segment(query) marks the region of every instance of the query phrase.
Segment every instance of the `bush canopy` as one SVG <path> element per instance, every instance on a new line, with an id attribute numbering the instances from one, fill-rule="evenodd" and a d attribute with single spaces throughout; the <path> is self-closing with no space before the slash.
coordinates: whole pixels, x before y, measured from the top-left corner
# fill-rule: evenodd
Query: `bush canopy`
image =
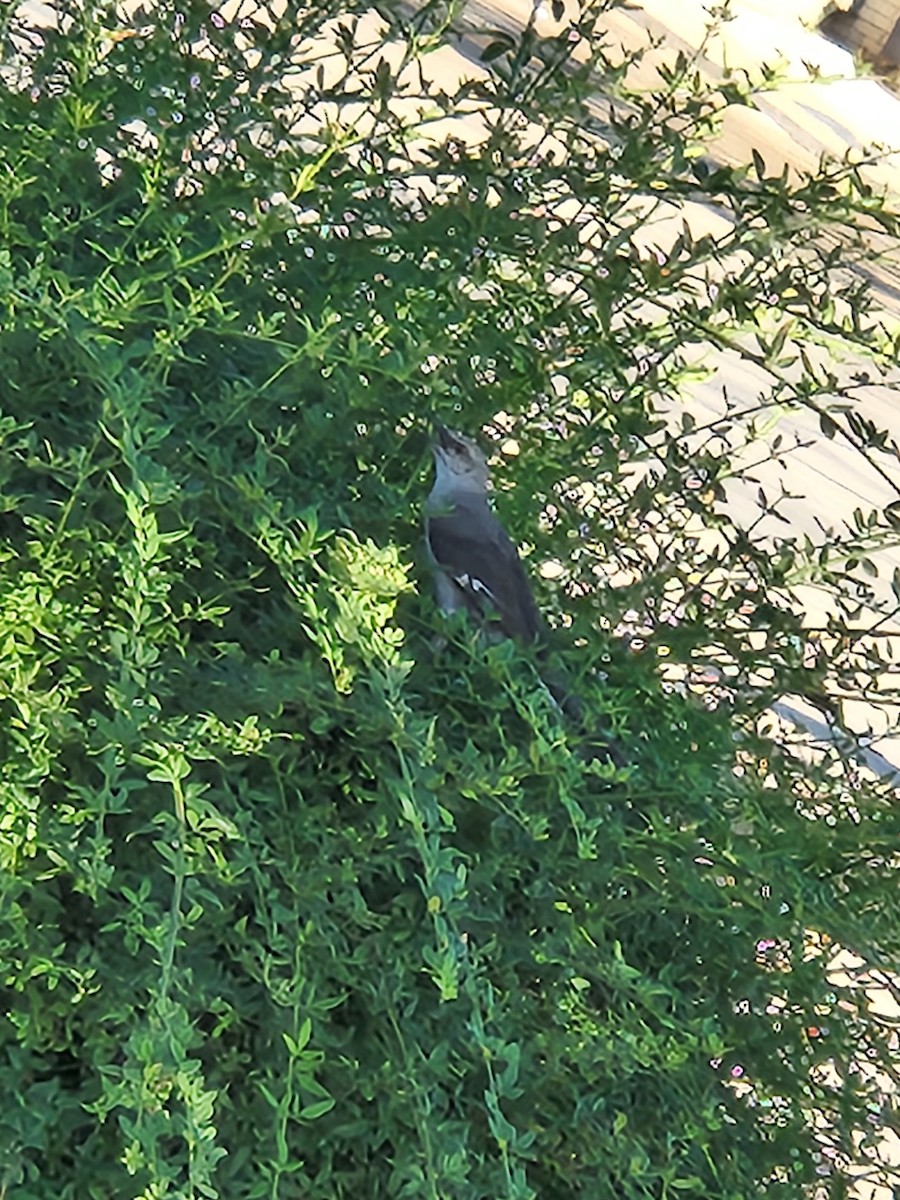
<path id="1" fill-rule="evenodd" d="M 152 1197 L 570 1200 L 841 1196 L 859 1173 L 886 1182 L 876 1151 L 895 1117 L 896 1050 L 862 983 L 898 958 L 897 807 L 890 785 L 867 774 L 853 740 L 806 753 L 769 711 L 781 696 L 872 695 L 887 666 L 884 632 L 898 599 L 878 564 L 898 522 L 889 505 L 797 533 L 788 486 L 754 483 L 762 459 L 784 480 L 813 430 L 889 481 L 897 450 L 858 400 L 865 377 L 893 363 L 899 343 L 857 268 L 894 241 L 897 222 L 856 161 L 826 162 L 805 178 L 718 163 L 708 148 L 728 110 L 753 103 L 759 81 L 728 72 L 712 86 L 695 59 L 652 46 L 653 80 L 603 32 L 616 6 L 591 4 L 557 33 L 457 32 L 461 4 L 212 7 L 194 0 L 136 10 L 58 0 L 50 26 L 4 5 L 0 126 L 0 644 L 2 648 L 0 1193 L 21 1200 Z M 496 451 L 496 509 L 522 548 L 554 635 L 553 660 L 627 757 L 624 770 L 585 755 L 585 733 L 553 709 L 533 654 L 436 613 L 421 545 L 421 505 L 430 485 L 429 422 L 438 417 Z M 713 385 L 726 357 L 758 373 L 752 403 Z M 703 416 L 691 399 L 705 379 L 716 401 Z M 737 498 L 750 493 L 760 520 L 740 521 Z"/>

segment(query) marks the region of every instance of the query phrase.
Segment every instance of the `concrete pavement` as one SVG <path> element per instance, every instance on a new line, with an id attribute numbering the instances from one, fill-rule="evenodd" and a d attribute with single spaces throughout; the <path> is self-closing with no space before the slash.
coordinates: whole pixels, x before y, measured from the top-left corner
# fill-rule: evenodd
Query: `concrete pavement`
<path id="1" fill-rule="evenodd" d="M 713 83 L 729 66 L 762 83 L 764 63 L 778 66 L 786 80 L 756 96 L 757 107 L 735 106 L 727 110 L 720 135 L 709 145 L 711 158 L 734 164 L 749 164 L 753 150 L 762 155 L 769 173 L 780 174 L 785 167 L 796 177 L 816 170 L 822 156 L 867 160 L 860 172 L 874 188 L 887 190 L 893 206 L 900 210 L 900 100 L 872 78 L 858 75 L 852 55 L 804 26 L 817 6 L 806 0 L 739 0 L 731 6 L 736 18 L 711 32 L 712 20 L 702 0 L 641 0 L 640 6 L 614 10 L 601 18 L 610 56 L 647 49 L 628 81 L 634 87 L 653 87 L 658 63 L 682 50 Z M 823 522 L 837 527 L 857 509 L 882 509 L 900 496 L 900 470 L 896 460 L 882 459 L 883 474 L 872 469 L 848 443 L 824 438 L 812 413 L 786 412 L 772 431 L 796 446 L 787 469 L 772 461 L 757 468 L 754 482 L 735 480 L 729 485 L 729 515 L 742 527 L 757 519 L 756 480 L 775 494 L 789 469 L 791 491 L 802 496 L 789 504 L 791 530 L 767 522 L 771 532 L 806 534 L 821 543 Z M 673 417 L 686 407 L 704 424 L 723 413 L 723 390 L 732 413 L 752 407 L 773 382 L 766 373 L 738 355 L 711 349 L 703 356 L 711 377 L 672 405 Z M 900 769 L 900 691 L 891 706 L 887 690 L 878 706 L 849 704 L 845 716 L 872 747 L 885 774 Z M 473 33 L 460 44 L 477 71 L 480 52 L 494 28 L 516 33 L 526 26 L 533 10 L 529 0 L 468 0 L 462 21 Z M 647 252 L 666 251 L 687 218 L 694 235 L 715 231 L 722 214 L 702 203 L 664 206 L 632 239 Z M 892 380 L 857 389 L 858 411 L 900 442 L 900 404 Z M 885 321 L 900 329 L 900 261 L 862 267 L 873 288 Z M 541 0 L 534 6 L 536 32 L 551 37 L 567 27 L 578 11 L 573 0 L 567 0 L 561 20 L 555 20 L 549 0 Z M 884 601 L 891 601 L 890 578 L 900 564 L 900 548 L 877 554 L 880 576 L 873 586 Z M 804 589 L 804 603 L 811 625 L 819 625 L 828 613 L 828 596 L 819 590 Z"/>

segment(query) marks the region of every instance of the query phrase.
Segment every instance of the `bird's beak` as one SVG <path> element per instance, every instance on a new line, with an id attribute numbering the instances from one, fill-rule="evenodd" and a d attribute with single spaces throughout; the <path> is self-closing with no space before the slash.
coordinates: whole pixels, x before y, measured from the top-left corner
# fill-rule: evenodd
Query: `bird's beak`
<path id="1" fill-rule="evenodd" d="M 441 449 L 448 450 L 457 445 L 457 440 L 452 431 L 440 422 L 435 422 L 435 445 Z"/>

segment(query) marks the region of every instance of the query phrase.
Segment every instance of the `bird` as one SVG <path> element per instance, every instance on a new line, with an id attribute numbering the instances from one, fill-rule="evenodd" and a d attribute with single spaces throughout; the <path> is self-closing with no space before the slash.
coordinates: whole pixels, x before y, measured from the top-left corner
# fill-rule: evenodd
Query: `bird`
<path id="1" fill-rule="evenodd" d="M 475 440 L 436 422 L 432 449 L 435 466 L 434 482 L 426 503 L 425 516 L 426 551 L 432 568 L 437 605 L 447 616 L 464 610 L 494 638 L 506 638 L 537 647 L 539 661 L 547 658 L 549 629 L 537 604 L 525 566 L 514 542 L 489 504 L 491 477 L 486 457 Z M 584 703 L 562 680 L 543 671 L 543 680 L 557 708 L 581 725 L 584 719 Z M 593 757 L 611 760 L 619 767 L 624 758 L 612 740 L 604 736 L 595 740 Z"/>
<path id="2" fill-rule="evenodd" d="M 433 567 L 438 607 L 447 615 L 464 610 L 498 634 L 528 644 L 536 641 L 547 631 L 518 550 L 489 504 L 490 472 L 485 456 L 474 440 L 439 423 L 433 445 L 435 480 L 426 505 L 426 539 L 429 558 Z"/>

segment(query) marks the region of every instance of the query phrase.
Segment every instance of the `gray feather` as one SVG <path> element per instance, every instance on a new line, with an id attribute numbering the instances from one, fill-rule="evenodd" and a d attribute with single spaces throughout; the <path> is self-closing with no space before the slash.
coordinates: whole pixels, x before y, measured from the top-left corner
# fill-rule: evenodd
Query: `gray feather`
<path id="1" fill-rule="evenodd" d="M 533 596 L 528 578 L 516 547 L 489 506 L 486 497 L 463 493 L 452 504 L 428 515 L 426 525 L 428 547 L 435 566 L 444 579 L 437 580 L 438 602 L 443 609 L 453 611 L 463 606 L 480 620 L 496 620 L 505 636 L 525 642 L 532 642 L 544 632 L 544 624 Z"/>

